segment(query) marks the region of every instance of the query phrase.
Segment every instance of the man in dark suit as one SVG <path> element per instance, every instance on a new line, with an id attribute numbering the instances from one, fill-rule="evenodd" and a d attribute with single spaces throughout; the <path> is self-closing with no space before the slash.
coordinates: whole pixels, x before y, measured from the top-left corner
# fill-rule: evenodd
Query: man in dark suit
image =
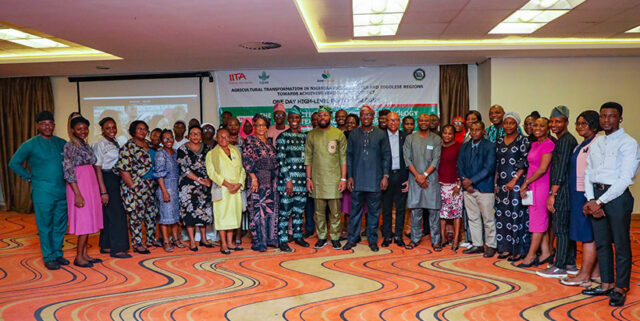
<path id="1" fill-rule="evenodd" d="M 488 258 L 495 255 L 497 245 L 494 206 L 494 183 L 496 152 L 495 144 L 484 138 L 484 124 L 480 121 L 471 125 L 471 140 L 462 146 L 460 152 L 458 160 L 458 171 L 464 192 L 464 202 L 468 217 L 470 232 L 472 236 L 473 247 L 462 252 L 466 254 L 484 253 L 484 257 Z M 483 230 L 487 247 L 483 249 Z"/>
<path id="2" fill-rule="evenodd" d="M 392 112 L 387 115 L 387 128 L 386 132 L 389 138 L 391 154 L 391 164 L 389 182 L 389 187 L 382 194 L 383 209 L 382 234 L 383 238 L 382 247 L 386 247 L 390 245 L 393 239 L 398 246 L 404 247 L 403 236 L 403 232 L 405 217 L 405 209 L 408 187 L 408 175 L 409 173 L 404 160 L 403 149 L 404 142 L 408 134 L 399 130 L 400 121 L 399 114 Z M 392 210 L 394 203 L 396 208 L 395 233 L 392 228 L 393 221 L 392 214 Z"/>

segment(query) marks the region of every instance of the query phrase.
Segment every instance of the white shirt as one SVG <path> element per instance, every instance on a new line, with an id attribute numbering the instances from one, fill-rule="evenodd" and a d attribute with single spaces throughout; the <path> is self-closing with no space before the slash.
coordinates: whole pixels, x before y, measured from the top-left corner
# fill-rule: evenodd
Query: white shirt
<path id="1" fill-rule="evenodd" d="M 97 142 L 92 145 L 92 147 L 97 160 L 96 161 L 95 166 L 100 166 L 104 170 L 111 170 L 115 165 L 118 160 L 119 156 L 119 147 L 105 138 L 104 138 Z"/>
<path id="2" fill-rule="evenodd" d="M 180 147 L 185 144 L 189 141 L 187 137 L 185 135 L 182 140 L 178 141 L 175 141 L 173 147 L 174 150 L 177 151 L 179 147 Z"/>
<path id="3" fill-rule="evenodd" d="M 389 139 L 391 154 L 391 158 L 392 162 L 391 169 L 394 170 L 399 170 L 400 168 L 400 155 L 399 151 L 400 147 L 399 134 L 399 130 L 396 130 L 396 133 L 394 134 L 389 130 L 387 128 L 387 131 Z"/>
<path id="4" fill-rule="evenodd" d="M 585 183 L 585 195 L 588 201 L 594 199 L 593 183 L 610 185 L 609 189 L 598 199 L 603 203 L 607 203 L 617 198 L 632 184 L 638 169 L 638 165 L 640 162 L 640 152 L 637 141 L 627 134 L 621 128 L 609 135 L 603 135 L 596 137 L 594 142 L 590 146 L 591 150 L 587 159 L 587 166 L 584 179 Z"/>

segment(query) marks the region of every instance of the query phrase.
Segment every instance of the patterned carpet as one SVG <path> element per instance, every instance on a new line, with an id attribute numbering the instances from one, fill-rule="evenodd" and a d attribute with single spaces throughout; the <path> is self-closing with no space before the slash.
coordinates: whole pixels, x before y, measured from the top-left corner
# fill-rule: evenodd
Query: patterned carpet
<path id="1" fill-rule="evenodd" d="M 245 249 L 227 256 L 220 254 L 218 248 L 208 249 L 202 248 L 196 254 L 183 248 L 168 254 L 161 248 L 153 249 L 151 255 L 136 255 L 130 259 L 114 259 L 98 253 L 96 234 L 90 238 L 90 254 L 105 260 L 93 268 L 80 268 L 70 265 L 56 271 L 50 271 L 43 267 L 34 216 L 0 212 L 0 320 L 7 320 L 270 320 L 422 320 L 640 320 L 639 260 L 635 256 L 631 291 L 623 308 L 610 308 L 605 297 L 589 297 L 579 294 L 581 288 L 564 286 L 554 279 L 544 279 L 535 275 L 535 269 L 519 269 L 507 261 L 454 253 L 448 248 L 438 253 L 432 251 L 426 240 L 414 250 L 406 250 L 393 245 L 374 253 L 363 243 L 351 251 L 334 250 L 328 246 L 319 250 L 294 246 L 295 253 L 282 253 L 274 249 L 261 253 Z M 640 250 L 640 220 L 633 220 L 633 248 L 636 253 Z M 65 256 L 71 260 L 75 254 L 75 237 L 67 236 L 65 243 Z M 245 238 L 244 248 L 250 247 L 249 240 Z"/>

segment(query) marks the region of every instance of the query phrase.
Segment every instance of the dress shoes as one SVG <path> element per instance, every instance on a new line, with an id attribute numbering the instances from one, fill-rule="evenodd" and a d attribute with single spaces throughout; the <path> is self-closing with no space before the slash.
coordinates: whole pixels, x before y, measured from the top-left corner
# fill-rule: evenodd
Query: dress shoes
<path id="1" fill-rule="evenodd" d="M 374 252 L 378 252 L 379 250 L 379 248 L 377 244 L 375 243 L 371 243 L 370 245 L 369 243 L 369 248 Z"/>
<path id="2" fill-rule="evenodd" d="M 395 244 L 399 246 L 399 247 L 403 247 L 403 249 L 406 245 L 402 239 L 396 238 L 395 240 Z"/>
<path id="3" fill-rule="evenodd" d="M 625 302 L 626 298 L 626 293 L 621 292 L 613 290 L 609 295 L 610 301 L 609 300 L 609 305 L 614 307 L 623 306 Z"/>
<path id="4" fill-rule="evenodd" d="M 281 242 L 279 246 L 280 251 L 285 252 L 292 252 L 293 250 L 287 243 L 283 242 Z"/>
<path id="5" fill-rule="evenodd" d="M 313 231 L 306 231 L 305 233 L 304 231 L 303 238 L 307 238 L 311 237 L 314 233 Z"/>
<path id="6" fill-rule="evenodd" d="M 344 245 L 345 246 L 341 248 L 344 250 L 350 250 L 356 246 L 357 244 L 358 243 L 348 242 Z"/>
<path id="7" fill-rule="evenodd" d="M 99 258 L 93 258 L 90 260 L 89 261 L 94 264 L 101 263 L 103 262 L 103 260 Z"/>
<path id="8" fill-rule="evenodd" d="M 381 244 L 382 247 L 387 247 L 392 243 L 392 239 L 390 238 L 385 238 Z"/>
<path id="9" fill-rule="evenodd" d="M 582 291 L 582 294 L 592 296 L 599 296 L 608 295 L 613 291 L 613 287 L 612 289 L 604 290 L 601 286 L 597 286 L 597 287 L 588 288 Z"/>
<path id="10" fill-rule="evenodd" d="M 70 263 L 70 261 L 61 256 L 61 257 L 56 258 L 55 262 L 56 261 L 59 265 L 69 265 Z"/>
<path id="11" fill-rule="evenodd" d="M 464 254 L 474 254 L 483 253 L 484 251 L 485 250 L 481 247 L 477 246 L 474 246 L 470 248 L 463 251 Z"/>
<path id="12" fill-rule="evenodd" d="M 300 246 L 304 247 L 308 247 L 311 245 L 302 238 L 296 238 L 298 239 L 294 239 L 294 243 Z"/>
<path id="13" fill-rule="evenodd" d="M 49 270 L 56 270 L 60 269 L 60 264 L 56 261 L 49 261 L 44 263 L 45 267 Z"/>
<path id="14" fill-rule="evenodd" d="M 314 248 L 319 249 L 323 248 L 327 243 L 327 240 L 325 239 L 318 239 L 318 240 L 314 246 Z"/>
<path id="15" fill-rule="evenodd" d="M 496 249 L 491 247 L 486 247 L 486 249 L 484 251 L 483 257 L 488 258 L 490 258 L 494 256 L 496 252 Z"/>

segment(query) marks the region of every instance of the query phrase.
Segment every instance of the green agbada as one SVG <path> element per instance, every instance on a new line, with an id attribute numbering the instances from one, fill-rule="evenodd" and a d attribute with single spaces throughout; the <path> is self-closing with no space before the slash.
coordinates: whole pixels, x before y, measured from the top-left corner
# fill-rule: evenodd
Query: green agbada
<path id="1" fill-rule="evenodd" d="M 346 138 L 342 131 L 331 126 L 327 129 L 317 128 L 312 130 L 308 133 L 305 148 L 305 165 L 312 165 L 312 179 L 314 187 L 311 197 L 319 199 L 339 199 L 343 195 L 338 191 L 338 187 L 341 177 L 341 166 L 346 164 L 346 153 L 347 143 Z"/>

